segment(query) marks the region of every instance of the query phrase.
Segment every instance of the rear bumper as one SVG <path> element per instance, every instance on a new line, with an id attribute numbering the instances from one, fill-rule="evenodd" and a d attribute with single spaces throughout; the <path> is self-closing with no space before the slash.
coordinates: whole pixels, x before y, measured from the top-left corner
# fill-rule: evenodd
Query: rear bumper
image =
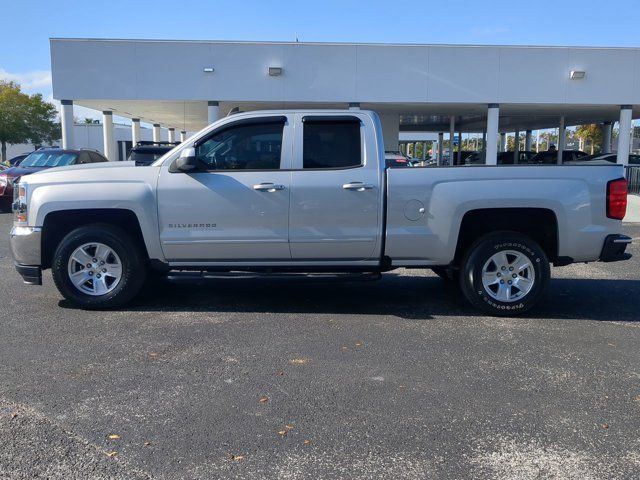
<path id="1" fill-rule="evenodd" d="M 600 261 L 605 262 L 612 262 L 624 260 L 627 260 L 633 256 L 629 253 L 625 252 L 627 246 L 632 242 L 631 238 L 625 235 L 617 234 L 607 236 L 605 239 L 604 245 L 600 255 Z"/>

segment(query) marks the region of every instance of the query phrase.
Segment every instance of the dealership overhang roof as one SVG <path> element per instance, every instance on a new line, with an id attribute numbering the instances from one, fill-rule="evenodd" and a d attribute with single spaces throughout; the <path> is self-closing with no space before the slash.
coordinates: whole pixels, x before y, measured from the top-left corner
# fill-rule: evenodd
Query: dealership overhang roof
<path id="1" fill-rule="evenodd" d="M 457 130 L 475 132 L 484 130 L 488 103 L 500 105 L 500 131 L 508 131 L 556 127 L 562 115 L 567 125 L 619 120 L 621 105 L 632 105 L 635 119 L 640 116 L 640 48 L 540 47 L 439 45 L 333 44 L 278 42 L 253 42 L 51 39 L 54 98 L 98 110 L 108 110 L 118 115 L 188 131 L 198 130 L 207 124 L 207 101 L 219 102 L 221 116 L 237 107 L 241 110 L 293 108 L 346 108 L 351 102 L 384 115 L 397 115 L 402 131 L 448 131 L 450 118 L 455 117 Z M 280 68 L 279 74 L 270 75 L 269 67 Z M 572 78 L 575 71 L 584 73 L 583 78 Z"/>

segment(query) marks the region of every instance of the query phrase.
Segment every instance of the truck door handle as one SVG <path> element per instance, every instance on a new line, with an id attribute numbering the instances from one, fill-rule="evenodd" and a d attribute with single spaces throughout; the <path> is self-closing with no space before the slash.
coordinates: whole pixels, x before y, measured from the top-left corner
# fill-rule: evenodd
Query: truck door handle
<path id="1" fill-rule="evenodd" d="M 253 189 L 257 191 L 262 191 L 271 193 L 276 191 L 283 190 L 285 189 L 284 185 L 277 184 L 271 183 L 262 183 L 254 185 L 253 184 Z"/>
<path id="2" fill-rule="evenodd" d="M 362 182 L 352 182 L 341 185 L 343 186 L 341 187 L 346 190 L 364 191 L 366 190 L 373 189 L 375 185 L 367 184 L 366 184 Z"/>

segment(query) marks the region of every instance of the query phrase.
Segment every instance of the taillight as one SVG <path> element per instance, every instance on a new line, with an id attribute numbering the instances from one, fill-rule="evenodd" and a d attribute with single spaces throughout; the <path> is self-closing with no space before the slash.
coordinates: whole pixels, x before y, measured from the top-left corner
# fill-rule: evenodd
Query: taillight
<path id="1" fill-rule="evenodd" d="M 607 217 L 614 219 L 622 220 L 626 216 L 628 190 L 627 185 L 627 180 L 623 178 L 609 181 L 607 185 Z"/>

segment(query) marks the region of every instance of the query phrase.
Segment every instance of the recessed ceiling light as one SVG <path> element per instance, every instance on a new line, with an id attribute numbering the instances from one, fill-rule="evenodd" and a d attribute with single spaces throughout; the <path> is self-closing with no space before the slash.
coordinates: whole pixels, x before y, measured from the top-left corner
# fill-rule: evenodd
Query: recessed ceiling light
<path id="1" fill-rule="evenodd" d="M 205 73 L 210 73 L 214 72 L 214 68 L 212 67 L 204 67 L 203 70 Z"/>
<path id="2" fill-rule="evenodd" d="M 269 67 L 268 72 L 269 76 L 281 76 L 283 72 L 283 71 L 282 67 Z"/>
<path id="3" fill-rule="evenodd" d="M 586 72 L 584 71 L 572 70 L 570 73 L 570 78 L 573 79 L 581 79 L 585 77 Z"/>

